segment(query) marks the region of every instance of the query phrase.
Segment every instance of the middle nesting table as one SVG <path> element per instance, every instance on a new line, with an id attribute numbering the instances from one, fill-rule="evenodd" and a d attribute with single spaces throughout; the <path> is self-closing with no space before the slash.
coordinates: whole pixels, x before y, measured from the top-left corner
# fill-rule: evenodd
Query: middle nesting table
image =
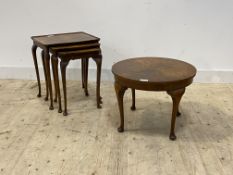
<path id="1" fill-rule="evenodd" d="M 102 99 L 100 95 L 100 80 L 101 76 L 102 56 L 101 51 L 99 43 L 88 43 L 86 44 L 71 45 L 52 47 L 50 49 L 51 54 L 52 52 L 52 66 L 54 77 L 54 79 L 55 91 L 58 97 L 58 99 L 59 107 L 58 112 L 62 112 L 61 103 L 61 99 L 59 83 L 58 68 L 58 57 L 60 60 L 60 66 L 62 78 L 63 87 L 64 99 L 64 110 L 63 114 L 65 117 L 68 113 L 67 112 L 67 97 L 66 78 L 66 70 L 68 63 L 69 65 L 70 60 L 81 59 L 82 63 L 82 80 L 83 80 L 82 84 L 85 91 L 86 96 L 88 96 L 87 84 L 88 76 L 88 68 L 89 58 L 93 58 L 97 66 L 97 79 L 96 90 L 97 108 L 101 108 Z"/>

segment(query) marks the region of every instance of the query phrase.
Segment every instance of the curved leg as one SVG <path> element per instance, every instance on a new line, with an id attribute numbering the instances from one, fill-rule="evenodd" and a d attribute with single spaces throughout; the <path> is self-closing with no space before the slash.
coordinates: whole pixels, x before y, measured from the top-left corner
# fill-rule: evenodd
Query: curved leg
<path id="1" fill-rule="evenodd" d="M 62 112 L 61 101 L 60 88 L 59 83 L 58 68 L 58 58 L 56 56 L 52 55 L 52 65 L 54 76 L 54 80 L 55 88 L 57 93 L 59 106 L 58 107 L 58 112 L 60 113 Z"/>
<path id="2" fill-rule="evenodd" d="M 50 97 L 50 105 L 49 109 L 52 110 L 54 109 L 53 105 L 53 101 L 52 86 L 51 80 L 50 69 L 50 56 L 48 50 L 45 50 L 44 52 L 44 56 L 46 68 L 47 78 L 49 91 Z"/>
<path id="3" fill-rule="evenodd" d="M 66 83 L 66 68 L 69 62 L 70 61 L 62 61 L 61 59 L 60 66 L 62 77 L 63 88 L 64 98 L 64 110 L 63 115 L 66 116 L 68 115 L 67 110 L 67 98 Z"/>
<path id="4" fill-rule="evenodd" d="M 85 64 L 84 63 L 85 67 L 84 71 L 85 71 L 84 77 L 85 81 L 84 79 L 85 86 L 84 84 L 85 90 L 85 95 L 88 96 L 89 96 L 88 87 L 88 72 L 89 58 L 85 58 L 85 60 L 84 58 Z"/>
<path id="5" fill-rule="evenodd" d="M 81 58 L 81 65 L 82 79 L 82 88 L 86 87 L 83 85 L 85 84 L 84 81 L 84 74 L 85 70 L 83 69 L 85 69 L 84 60 L 85 59 Z"/>
<path id="6" fill-rule="evenodd" d="M 124 94 L 127 88 L 128 87 L 124 87 L 120 85 L 120 84 L 115 81 L 115 90 L 118 102 L 119 112 L 120 110 L 120 126 L 118 128 L 118 132 L 124 132 L 124 115 L 123 100 Z"/>
<path id="7" fill-rule="evenodd" d="M 171 140 L 175 140 L 176 138 L 175 132 L 174 129 L 175 131 L 175 126 L 176 118 L 177 114 L 180 101 L 185 91 L 185 88 L 176 90 L 170 91 L 168 91 L 168 93 L 172 98 L 173 104 L 172 117 L 171 122 L 170 137 Z"/>
<path id="8" fill-rule="evenodd" d="M 100 95 L 100 87 L 101 73 L 102 59 L 102 55 L 99 55 L 99 57 L 95 57 L 92 59 L 96 62 L 97 68 L 97 83 L 96 92 L 97 104 L 97 108 L 101 108 L 102 98 Z"/>
<path id="9" fill-rule="evenodd" d="M 38 86 L 39 91 L 37 97 L 41 97 L 41 88 L 40 79 L 38 66 L 36 54 L 37 47 L 34 43 L 32 47 L 31 51 L 32 49 L 32 54 L 35 68 L 37 80 Z"/>
<path id="10" fill-rule="evenodd" d="M 132 93 L 132 104 L 131 109 L 132 111 L 136 110 L 135 101 L 135 89 L 131 89 Z"/>
<path id="11" fill-rule="evenodd" d="M 42 50 L 41 53 L 41 55 L 43 67 L 45 80 L 46 90 L 46 95 L 44 99 L 46 101 L 48 101 L 48 94 L 49 96 L 48 91 L 48 84 L 47 77 L 46 68 L 44 54 L 44 50 Z"/>
<path id="12" fill-rule="evenodd" d="M 57 102 L 57 96 L 58 94 L 57 95 L 58 91 L 57 93 L 56 83 L 57 77 L 55 76 L 57 76 L 55 71 L 55 67 L 54 67 L 56 63 L 55 59 L 51 58 L 52 66 L 53 78 L 54 82 L 53 80 L 54 84 L 55 93 L 54 102 Z"/>

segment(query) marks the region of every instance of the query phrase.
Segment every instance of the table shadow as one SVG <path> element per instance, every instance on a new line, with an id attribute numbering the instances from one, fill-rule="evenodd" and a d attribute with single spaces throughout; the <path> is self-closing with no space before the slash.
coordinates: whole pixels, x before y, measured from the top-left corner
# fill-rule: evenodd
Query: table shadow
<path id="1" fill-rule="evenodd" d="M 182 139 L 186 139 L 196 141 L 208 141 L 212 140 L 219 141 L 225 138 L 233 136 L 233 129 L 232 125 L 233 121 L 233 117 L 228 113 L 219 107 L 211 104 L 206 104 L 202 102 L 190 101 L 186 101 L 181 102 L 180 110 L 182 114 L 180 117 L 177 117 L 176 124 L 176 134 L 178 138 Z M 168 139 L 170 129 L 171 119 L 172 106 L 172 102 L 167 101 L 163 100 L 163 101 L 156 99 L 141 98 L 136 101 L 136 105 L 137 111 L 131 111 L 130 109 L 131 99 L 127 99 L 124 101 L 125 121 L 125 132 L 142 135 L 149 136 L 154 136 L 158 135 L 162 137 L 167 137 Z M 116 109 L 117 104 L 113 104 L 116 105 L 110 109 L 112 109 L 111 116 L 109 119 L 110 124 L 117 129 L 120 121 L 120 117 L 119 112 L 117 107 Z"/>

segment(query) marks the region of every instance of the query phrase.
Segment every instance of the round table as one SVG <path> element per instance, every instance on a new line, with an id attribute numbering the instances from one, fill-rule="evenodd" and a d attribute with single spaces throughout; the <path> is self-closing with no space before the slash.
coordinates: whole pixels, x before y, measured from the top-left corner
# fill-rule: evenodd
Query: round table
<path id="1" fill-rule="evenodd" d="M 173 106 L 171 122 L 170 135 L 171 140 L 176 140 L 175 129 L 176 116 L 180 116 L 179 108 L 179 104 L 182 97 L 185 91 L 185 88 L 192 83 L 193 79 L 196 74 L 196 68 L 192 65 L 183 61 L 178 60 L 174 59 L 157 57 L 142 57 L 138 58 L 133 58 L 124 60 L 114 64 L 112 67 L 112 71 L 114 75 L 115 81 L 115 88 L 120 114 L 120 126 L 118 129 L 119 133 L 124 131 L 124 120 L 123 99 L 125 91 L 130 87 L 132 91 L 132 104 L 131 109 L 135 111 L 135 89 L 139 90 L 154 91 L 166 91 L 171 97 L 173 102 Z"/>

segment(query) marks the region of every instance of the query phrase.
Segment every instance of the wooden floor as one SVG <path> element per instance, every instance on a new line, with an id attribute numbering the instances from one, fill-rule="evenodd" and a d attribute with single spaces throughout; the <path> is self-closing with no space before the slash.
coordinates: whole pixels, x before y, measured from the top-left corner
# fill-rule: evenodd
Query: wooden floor
<path id="1" fill-rule="evenodd" d="M 188 87 L 181 103 L 182 117 L 177 119 L 176 133 L 177 141 L 170 141 L 168 138 L 171 114 L 171 99 L 165 92 L 150 92 L 136 91 L 136 104 L 137 110 L 134 112 L 130 111 L 131 98 L 129 90 L 125 96 L 125 110 L 126 132 L 118 133 L 116 129 L 119 123 L 119 116 L 114 89 L 112 83 L 102 83 L 101 88 L 104 104 L 102 109 L 97 109 L 95 101 L 95 82 L 89 85 L 90 97 L 85 97 L 79 81 L 68 81 L 68 109 L 69 115 L 65 117 L 57 112 L 57 103 L 54 111 L 49 111 L 48 102 L 36 97 L 37 91 L 36 81 L 6 80 L 0 80 L 0 174 L 9 175 L 13 174 L 18 175 L 52 175 L 147 175 L 216 175 L 233 175 L 233 85 L 227 84 L 194 84 Z"/>

